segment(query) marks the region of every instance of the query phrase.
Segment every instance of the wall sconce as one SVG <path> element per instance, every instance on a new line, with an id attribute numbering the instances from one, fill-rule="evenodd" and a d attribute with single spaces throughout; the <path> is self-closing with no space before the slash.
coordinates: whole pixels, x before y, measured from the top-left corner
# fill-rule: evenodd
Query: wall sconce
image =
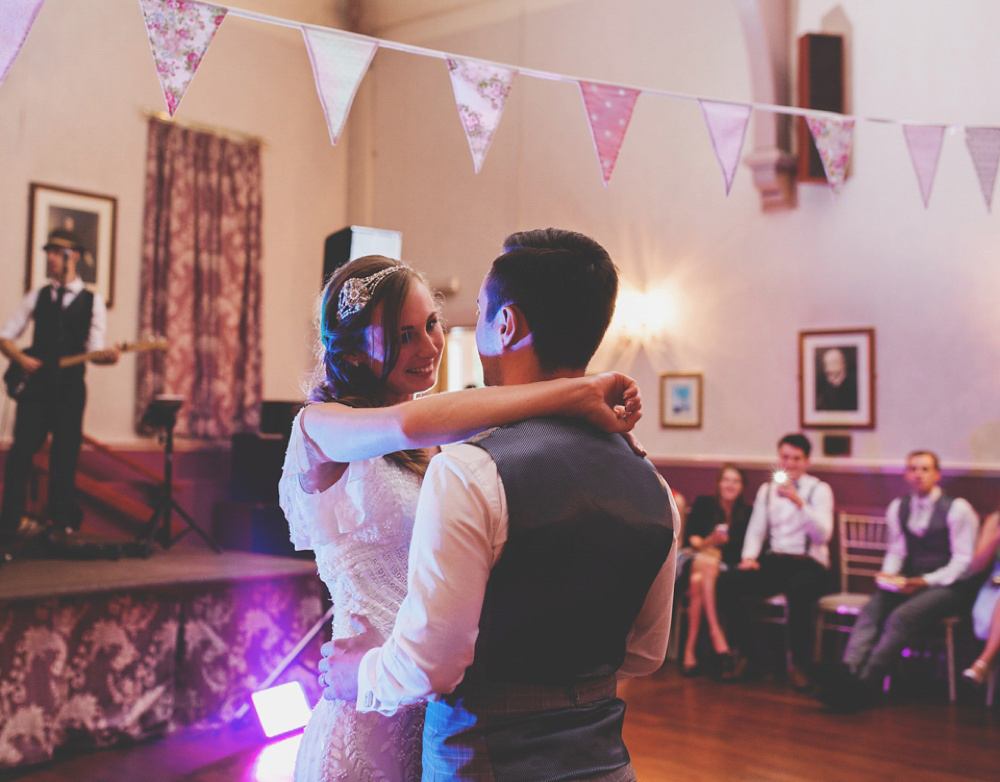
<path id="1" fill-rule="evenodd" d="M 635 342 L 641 344 L 653 344 L 662 340 L 674 324 L 676 313 L 676 303 L 673 291 L 665 285 L 644 291 L 624 287 L 620 290 L 612 326 L 613 331 L 627 342 Z"/>

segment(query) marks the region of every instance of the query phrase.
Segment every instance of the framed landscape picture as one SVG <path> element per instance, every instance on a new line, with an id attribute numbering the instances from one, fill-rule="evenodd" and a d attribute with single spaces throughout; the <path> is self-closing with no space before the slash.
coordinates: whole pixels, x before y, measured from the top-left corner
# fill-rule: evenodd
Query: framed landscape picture
<path id="1" fill-rule="evenodd" d="M 661 382 L 660 397 L 661 427 L 668 428 L 702 428 L 702 375 L 698 373 L 663 373 L 660 377 Z"/>
<path id="2" fill-rule="evenodd" d="M 842 428 L 873 429 L 875 425 L 875 357 L 874 328 L 849 330 L 800 331 L 799 348 L 800 423 L 803 428 Z"/>
<path id="3" fill-rule="evenodd" d="M 74 232 L 82 245 L 81 255 L 77 271 L 86 284 L 102 294 L 108 307 L 113 304 L 116 219 L 116 199 L 112 197 L 68 189 L 44 184 L 31 183 L 29 193 L 29 222 L 25 289 L 29 290 L 44 283 L 47 278 L 46 254 L 42 248 L 50 232 L 56 228 Z"/>

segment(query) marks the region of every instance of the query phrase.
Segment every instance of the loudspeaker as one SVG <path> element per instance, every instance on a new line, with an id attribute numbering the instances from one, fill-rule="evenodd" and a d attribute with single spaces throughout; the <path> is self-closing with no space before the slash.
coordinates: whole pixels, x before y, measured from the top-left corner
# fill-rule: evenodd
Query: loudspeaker
<path id="1" fill-rule="evenodd" d="M 323 273 L 323 284 L 341 266 L 351 260 L 367 255 L 376 254 L 397 260 L 401 259 L 401 249 L 402 237 L 399 231 L 358 226 L 350 226 L 331 234 L 325 239 Z"/>
<path id="2" fill-rule="evenodd" d="M 798 55 L 798 107 L 840 112 L 845 112 L 844 38 L 840 35 L 820 34 L 805 34 L 799 38 Z M 798 116 L 798 156 L 797 177 L 799 181 L 825 183 L 826 179 L 824 168 L 805 119 Z"/>
<path id="3" fill-rule="evenodd" d="M 231 470 L 229 495 L 231 500 L 243 502 L 278 503 L 278 486 L 288 441 L 290 429 L 283 434 L 236 433 L 231 436 Z"/>

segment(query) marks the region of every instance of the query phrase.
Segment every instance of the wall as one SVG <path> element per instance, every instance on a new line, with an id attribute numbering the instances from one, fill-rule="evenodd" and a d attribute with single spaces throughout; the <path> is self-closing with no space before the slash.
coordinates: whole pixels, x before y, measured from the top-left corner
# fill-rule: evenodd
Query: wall
<path id="1" fill-rule="evenodd" d="M 146 136 L 145 110 L 165 109 L 138 3 L 118 0 L 47 0 L 0 90 L 0 210 L 6 224 L 0 238 L 0 318 L 13 311 L 23 292 L 29 182 L 39 182 L 114 196 L 118 199 L 115 301 L 109 316 L 109 338 L 115 341 L 136 339 Z M 263 139 L 264 214 L 263 235 L 263 389 L 265 398 L 298 398 L 301 375 L 310 362 L 310 311 L 321 281 L 323 237 L 347 224 L 348 140 L 331 147 L 300 32 L 231 16 L 225 20 L 179 108 L 176 118 L 251 134 Z M 135 384 L 134 357 L 125 356 L 117 367 L 90 367 L 85 432 L 107 442 L 127 444 L 136 440 L 131 420 Z M 252 0 L 239 3 L 243 8 L 316 23 L 341 26 L 335 2 Z M 0 425 L 0 441 L 9 441 L 14 407 L 8 404 Z"/>
<path id="2" fill-rule="evenodd" d="M 952 469 L 1000 467 L 1000 420 L 995 399 L 1000 373 L 1000 310 L 995 303 L 1000 274 L 995 258 L 1000 222 L 986 210 L 961 134 L 948 134 L 930 206 L 925 211 L 899 125 L 858 123 L 851 176 L 836 200 L 824 185 L 800 185 L 796 210 L 763 214 L 747 168 L 741 168 L 728 198 L 697 104 L 641 95 L 609 187 L 604 187 L 576 85 L 523 76 L 517 81 L 483 170 L 475 176 L 444 64 L 440 60 L 382 50 L 363 88 L 370 138 L 367 200 L 351 202 L 377 225 L 403 231 L 403 255 L 430 272 L 432 280 L 459 276 L 463 288 L 448 307 L 452 323 L 471 323 L 480 278 L 507 231 L 554 224 L 587 232 L 607 245 L 629 285 L 672 287 L 676 323 L 663 341 L 638 348 L 609 341 L 596 363 L 632 372 L 642 383 L 647 414 L 638 435 L 656 458 L 715 464 L 723 458 L 766 466 L 778 436 L 799 426 L 797 368 L 799 330 L 872 326 L 876 332 L 878 428 L 853 433 L 854 457 L 830 463 L 859 467 L 898 466 L 913 446 L 934 448 Z M 752 101 L 747 52 L 735 5 L 727 0 L 684 2 L 580 0 L 505 19 L 435 35 L 425 24 L 410 42 L 453 53 L 572 75 L 724 99 Z M 970 0 L 957 7 L 924 2 L 800 0 L 793 16 L 794 35 L 833 26 L 849 31 L 850 107 L 860 115 L 945 123 L 1000 124 L 1000 113 L 986 82 L 1000 58 L 989 30 L 996 29 L 1000 10 L 987 0 Z M 690 432 L 658 427 L 658 374 L 663 371 L 703 371 L 705 383 L 704 427 Z"/>

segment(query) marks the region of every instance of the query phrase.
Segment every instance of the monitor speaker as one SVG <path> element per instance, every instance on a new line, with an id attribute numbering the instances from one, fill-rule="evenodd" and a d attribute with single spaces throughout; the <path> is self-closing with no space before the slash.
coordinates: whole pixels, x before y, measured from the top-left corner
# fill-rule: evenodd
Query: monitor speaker
<path id="1" fill-rule="evenodd" d="M 798 57 L 798 107 L 817 109 L 841 113 L 845 111 L 845 88 L 844 43 L 843 36 L 826 34 L 805 34 L 799 38 Z M 805 119 L 798 116 L 798 180 L 807 182 L 826 183 L 826 177 L 823 165 Z"/>
<path id="2" fill-rule="evenodd" d="M 323 280 L 324 284 L 339 267 L 352 260 L 367 255 L 376 254 L 397 260 L 401 259 L 401 249 L 402 237 L 399 231 L 358 226 L 349 226 L 331 234 L 326 238 L 324 249 Z"/>

